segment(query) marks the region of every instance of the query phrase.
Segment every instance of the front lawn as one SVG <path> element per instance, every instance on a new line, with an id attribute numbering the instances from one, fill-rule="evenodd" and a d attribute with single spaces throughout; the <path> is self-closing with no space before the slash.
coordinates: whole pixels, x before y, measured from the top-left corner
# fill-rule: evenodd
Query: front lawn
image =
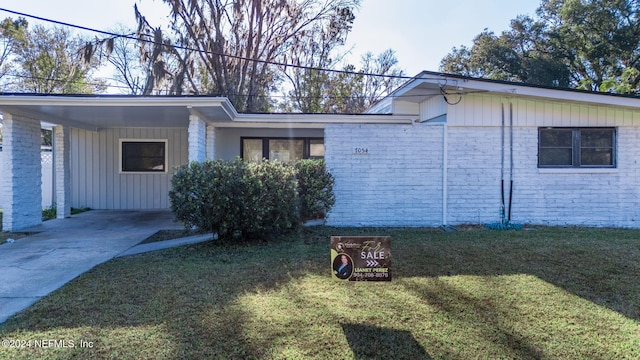
<path id="1" fill-rule="evenodd" d="M 0 348 L 0 358 L 71 358 L 174 359 L 180 358 L 337 359 L 399 358 L 408 359 L 487 359 L 640 359 L 640 230 L 544 228 L 515 231 L 492 231 L 473 227 L 450 233 L 435 229 L 350 229 L 314 228 L 287 239 L 257 244 L 224 244 L 206 243 L 113 260 L 98 267 L 0 325 L 0 339 L 31 341 L 31 348 Z M 392 235 L 392 283 L 339 282 L 330 280 L 329 235 L 364 235 Z M 34 347 L 34 340 L 66 340 L 67 347 Z"/>

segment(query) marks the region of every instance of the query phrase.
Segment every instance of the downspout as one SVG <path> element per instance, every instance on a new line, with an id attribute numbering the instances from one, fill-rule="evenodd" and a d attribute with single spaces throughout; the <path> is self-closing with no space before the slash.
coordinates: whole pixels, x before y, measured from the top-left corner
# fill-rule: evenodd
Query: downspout
<path id="1" fill-rule="evenodd" d="M 443 126 L 443 158 L 442 165 L 443 163 L 442 173 L 442 196 L 443 194 L 442 203 L 442 225 L 447 227 L 447 216 L 448 208 L 447 210 L 448 196 L 448 131 L 447 120 L 446 117 Z"/>
<path id="2" fill-rule="evenodd" d="M 504 174 L 505 166 L 505 115 L 504 102 L 501 105 L 501 165 L 501 201 L 500 216 L 500 220 L 504 225 L 505 219 L 505 215 L 506 211 L 505 204 Z"/>
<path id="3" fill-rule="evenodd" d="M 507 220 L 509 223 L 511 220 L 512 196 L 513 194 L 513 169 L 514 165 L 513 156 L 513 107 L 511 101 L 509 104 L 510 111 L 509 115 L 510 119 L 510 176 L 509 200 Z"/>

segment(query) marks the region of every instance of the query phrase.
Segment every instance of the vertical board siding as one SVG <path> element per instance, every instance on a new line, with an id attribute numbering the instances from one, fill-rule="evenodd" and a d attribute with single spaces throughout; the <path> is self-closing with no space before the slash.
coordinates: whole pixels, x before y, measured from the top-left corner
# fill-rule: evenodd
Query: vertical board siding
<path id="1" fill-rule="evenodd" d="M 508 124 L 509 117 L 509 103 L 513 104 L 514 120 L 514 126 L 528 126 L 541 127 L 546 126 L 561 127 L 636 126 L 639 114 L 637 111 L 612 107 L 591 105 L 527 98 L 516 98 L 504 96 L 485 94 L 470 94 L 463 97 L 462 101 L 456 105 L 449 105 L 447 119 L 449 126 L 468 126 L 472 127 L 485 126 L 501 126 L 502 118 L 501 105 L 505 106 L 505 119 Z M 441 111 L 439 106 L 433 98 L 421 103 L 421 116 L 422 120 L 430 114 Z"/>
<path id="2" fill-rule="evenodd" d="M 420 121 L 427 121 L 441 116 L 447 114 L 447 104 L 441 96 L 435 96 L 428 99 L 420 104 Z"/>
<path id="3" fill-rule="evenodd" d="M 391 113 L 397 115 L 418 115 L 419 111 L 420 104 L 414 102 L 410 102 L 406 101 L 397 100 L 393 102 L 393 108 Z"/>
<path id="4" fill-rule="evenodd" d="M 162 128 L 122 128 L 118 129 L 105 129 L 95 132 L 78 129 L 72 129 L 71 136 L 71 155 L 72 207 L 88 207 L 96 209 L 156 209 L 169 207 L 168 193 L 170 188 L 170 180 L 175 167 L 187 163 L 186 129 Z M 167 160 L 168 172 L 164 174 L 134 174 L 120 173 L 120 139 L 167 139 Z"/>

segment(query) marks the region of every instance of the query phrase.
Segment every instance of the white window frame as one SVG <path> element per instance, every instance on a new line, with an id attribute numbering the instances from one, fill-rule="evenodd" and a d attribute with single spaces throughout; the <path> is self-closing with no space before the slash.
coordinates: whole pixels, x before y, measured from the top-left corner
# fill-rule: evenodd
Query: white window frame
<path id="1" fill-rule="evenodd" d="M 130 174 L 134 175 L 145 174 L 156 174 L 160 175 L 167 174 L 169 165 L 168 162 L 169 147 L 168 146 L 168 139 L 150 139 L 128 138 L 120 138 L 119 141 L 119 154 L 118 158 L 119 164 L 119 174 Z M 127 143 L 129 142 L 143 142 L 160 143 L 164 143 L 165 150 L 164 153 L 164 171 L 123 171 L 123 143 Z"/>

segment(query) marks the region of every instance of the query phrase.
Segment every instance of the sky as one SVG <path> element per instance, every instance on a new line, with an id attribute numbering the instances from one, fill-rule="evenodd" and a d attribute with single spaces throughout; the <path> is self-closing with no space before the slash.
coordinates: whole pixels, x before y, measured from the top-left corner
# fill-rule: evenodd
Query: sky
<path id="1" fill-rule="evenodd" d="M 441 59 L 451 52 L 452 48 L 463 45 L 470 46 L 474 37 L 486 28 L 498 34 L 509 28 L 510 21 L 520 15 L 533 15 L 541 0 L 460 0 L 456 1 L 432 0 L 363 0 L 344 48 L 351 53 L 345 60 L 358 65 L 360 56 L 368 51 L 377 54 L 389 48 L 394 49 L 399 62 L 399 66 L 408 75 L 415 75 L 424 70 L 438 71 Z M 166 23 L 167 6 L 161 0 L 0 0 L 0 8 L 16 11 L 55 20 L 107 31 L 115 29 L 118 23 L 134 28 L 135 24 L 133 5 L 137 4 L 140 10 L 152 24 Z M 17 16 L 0 10 L 0 19 Z M 37 20 L 27 19 L 32 25 Z M 91 36 L 96 34 L 86 33 Z"/>

